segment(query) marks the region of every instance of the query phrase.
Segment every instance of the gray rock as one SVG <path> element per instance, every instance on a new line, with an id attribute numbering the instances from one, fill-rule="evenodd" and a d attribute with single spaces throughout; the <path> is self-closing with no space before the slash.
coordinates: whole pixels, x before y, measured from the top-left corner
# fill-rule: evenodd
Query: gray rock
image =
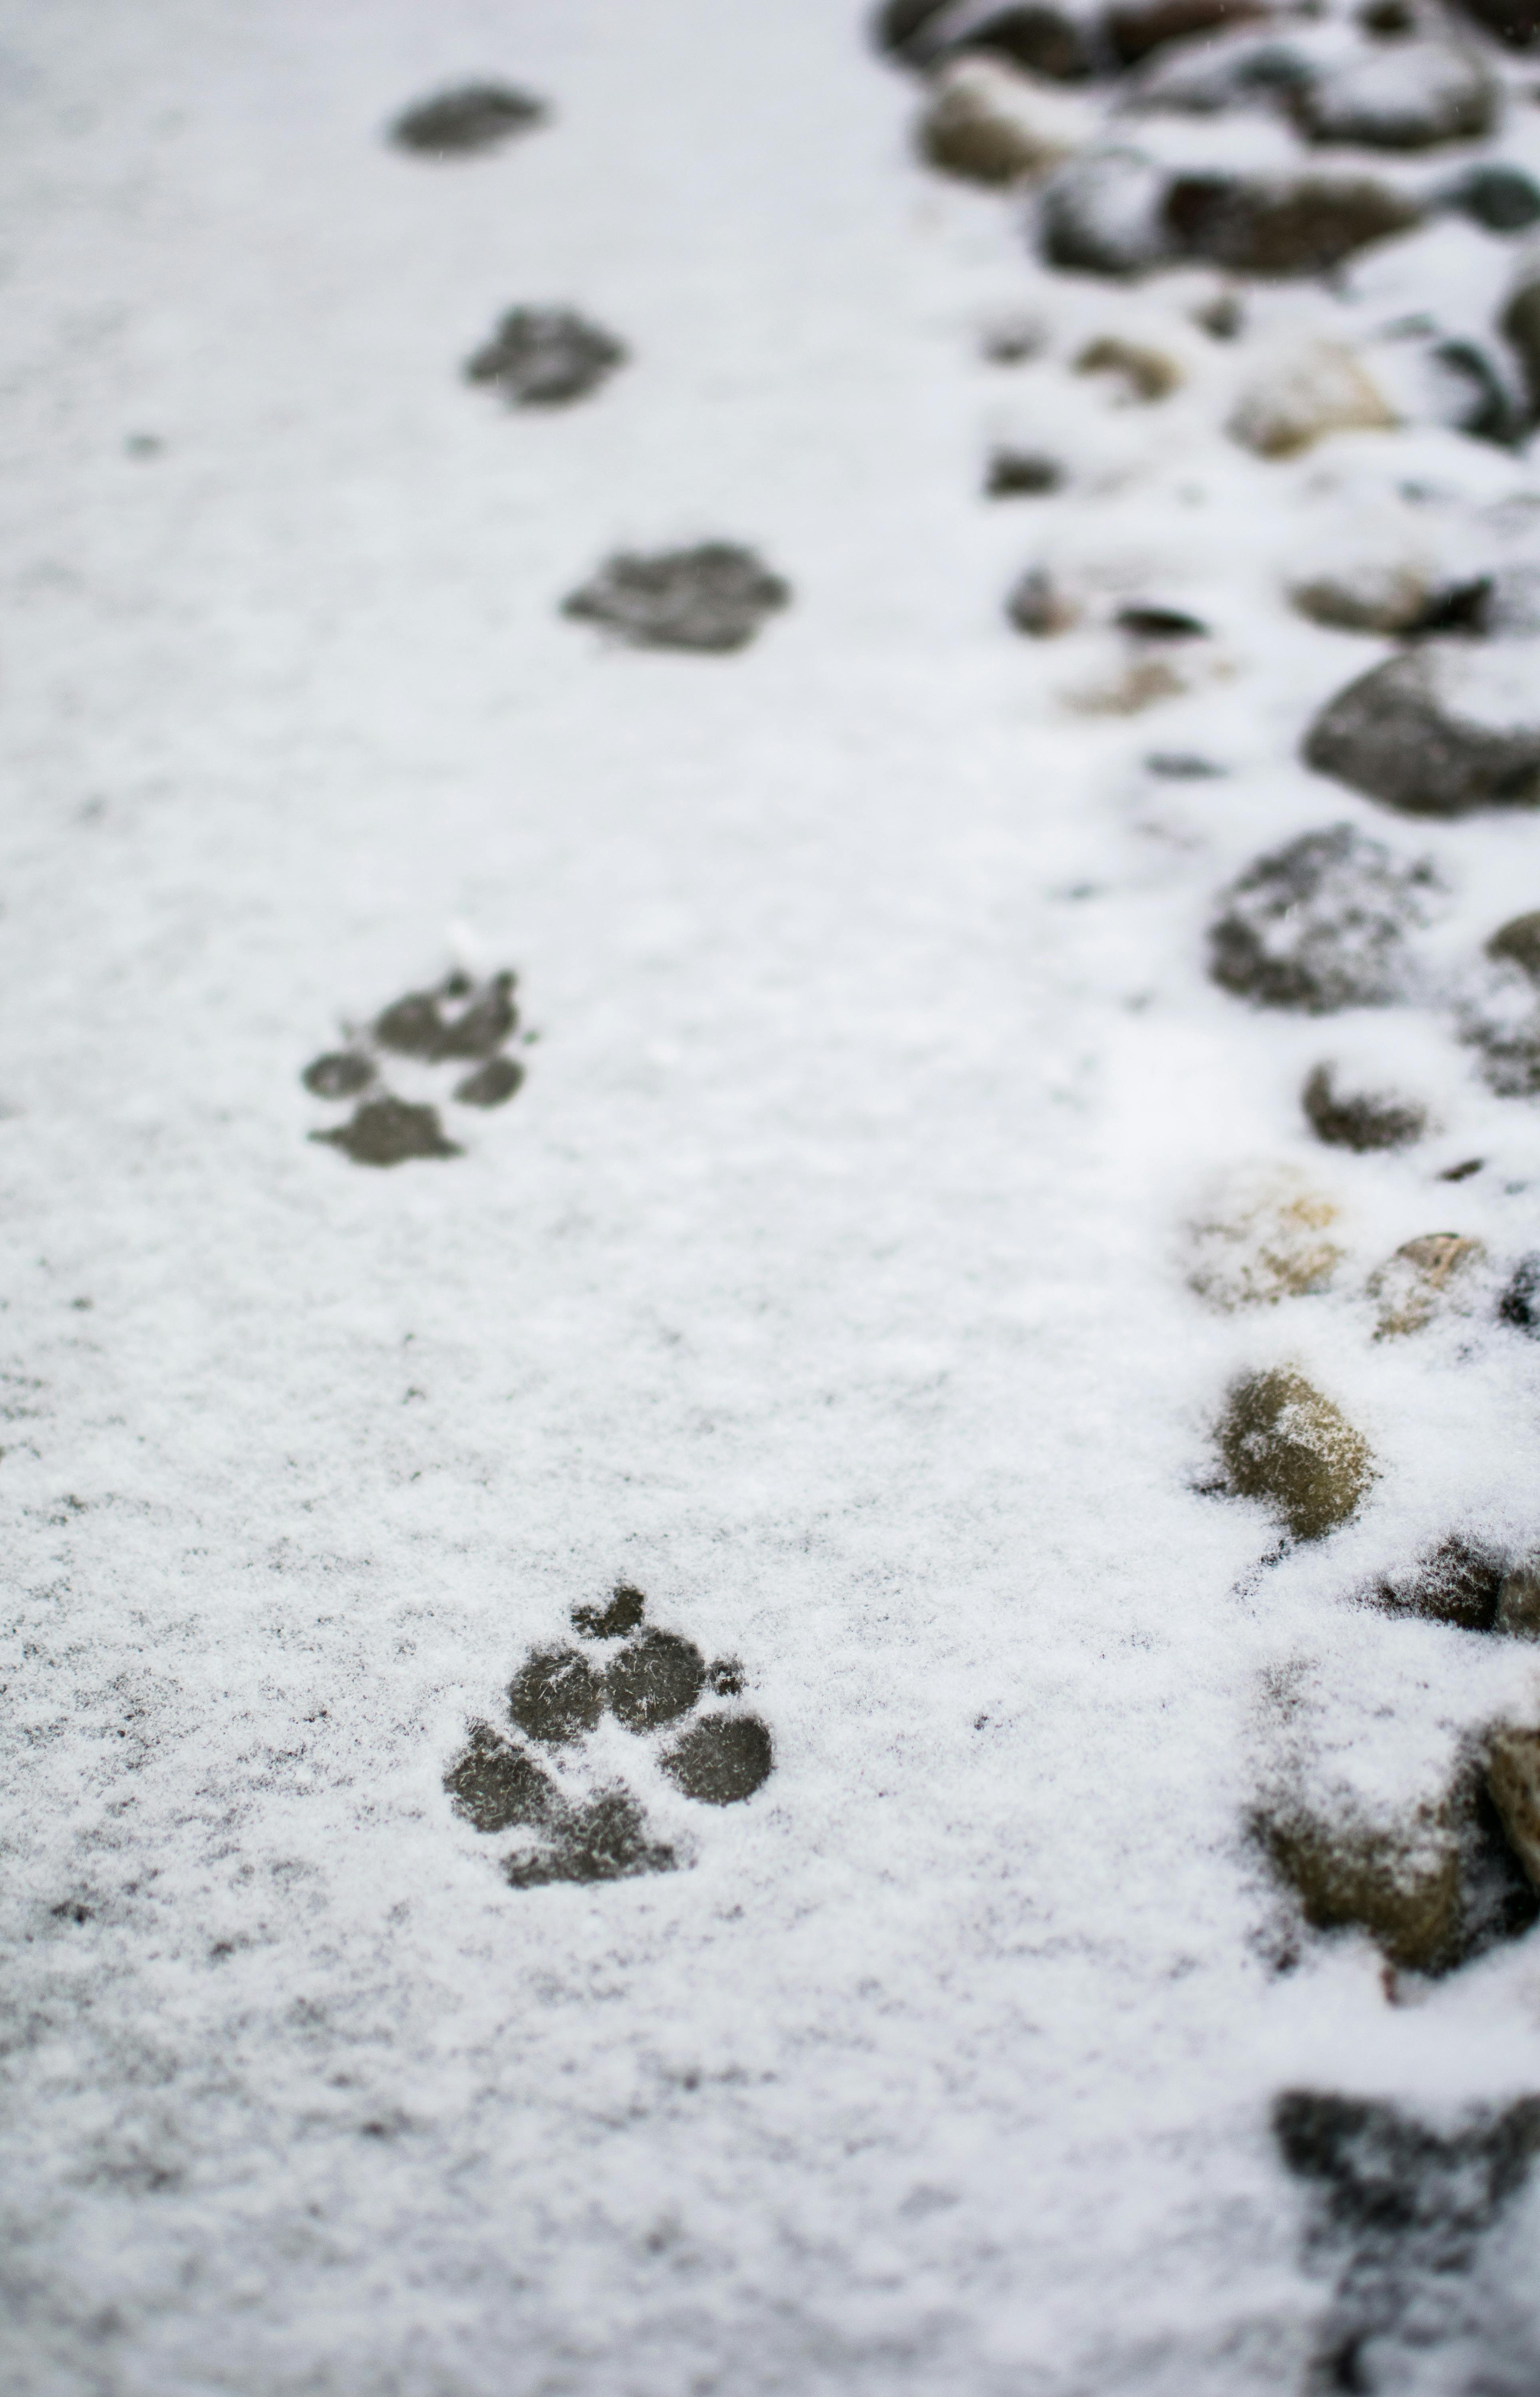
<path id="1" fill-rule="evenodd" d="M 1005 605 L 1006 617 L 1015 629 L 1034 638 L 1051 637 L 1070 628 L 1077 620 L 1077 611 L 1071 603 L 1057 592 L 1045 569 L 1033 567 L 1023 573 L 1008 595 Z"/>
<path id="2" fill-rule="evenodd" d="M 1531 981 L 1540 986 L 1540 911 L 1532 911 L 1509 919 L 1486 943 L 1486 954 L 1494 960 L 1508 962 L 1518 966 Z"/>
<path id="3" fill-rule="evenodd" d="M 1540 418 L 1540 275 L 1522 281 L 1507 304 L 1501 321 L 1501 330 L 1517 355 L 1523 376 L 1532 417 Z"/>
<path id="4" fill-rule="evenodd" d="M 1114 145 L 1083 152 L 1051 177 L 1043 191 L 1038 217 L 1038 244 L 1047 261 L 1060 269 L 1125 278 L 1144 272 L 1169 254 L 1172 242 L 1162 217 L 1166 182 L 1163 170 L 1145 154 L 1133 147 Z"/>
<path id="5" fill-rule="evenodd" d="M 1104 21 L 1105 36 L 1119 65 L 1133 66 L 1169 43 L 1216 34 L 1265 17 L 1271 12 L 1262 0 L 1126 0 L 1108 8 Z"/>
<path id="6" fill-rule="evenodd" d="M 1226 892 L 1211 934 L 1211 973 L 1222 986 L 1262 1005 L 1319 1014 L 1355 1006 L 1387 1004 L 1407 995 L 1415 980 L 1404 936 L 1428 920 L 1428 903 L 1440 886 L 1427 861 L 1400 865 L 1383 845 L 1345 824 L 1305 835 L 1257 860 Z"/>
<path id="7" fill-rule="evenodd" d="M 1515 1566 L 1506 1574 L 1500 1586 L 1493 1627 L 1501 1635 L 1540 1640 L 1540 1558 L 1531 1558 Z"/>
<path id="8" fill-rule="evenodd" d="M 791 588 L 745 548 L 724 542 L 708 542 L 693 548 L 651 555 L 619 553 L 562 604 L 565 615 L 598 624 L 632 647 L 726 654 L 742 649 L 754 638 L 767 616 L 790 603 Z"/>
<path id="9" fill-rule="evenodd" d="M 1532 643 L 1505 643 L 1487 649 L 1450 642 L 1431 642 L 1415 652 L 1393 658 L 1356 679 L 1324 706 L 1306 735 L 1303 753 L 1307 765 L 1406 814 L 1455 817 L 1485 806 L 1532 805 L 1540 802 L 1540 661 Z"/>
<path id="10" fill-rule="evenodd" d="M 1382 1091 L 1355 1091 L 1346 1093 L 1337 1087 L 1334 1068 L 1324 1063 L 1314 1067 L 1301 1094 L 1304 1111 L 1318 1137 L 1325 1144 L 1364 1153 L 1396 1149 L 1414 1144 L 1426 1130 L 1426 1111 L 1422 1105 Z"/>
<path id="11" fill-rule="evenodd" d="M 1487 1757 L 1487 1787 L 1514 1852 L 1534 1886 L 1540 1890 L 1540 1728 L 1504 1723 L 1490 1734 Z"/>
<path id="12" fill-rule="evenodd" d="M 1082 80 L 1092 72 L 1094 60 L 1089 28 L 1075 16 L 1037 0 L 888 0 L 873 25 L 877 47 L 922 68 L 957 54 L 978 50 L 998 55 L 1049 79 L 1068 82 Z"/>
<path id="13" fill-rule="evenodd" d="M 505 314 L 490 341 L 468 361 L 463 371 L 467 382 L 493 385 L 513 407 L 551 407 L 568 405 L 592 392 L 627 358 L 626 347 L 609 333 L 566 307 L 521 306 Z"/>
<path id="14" fill-rule="evenodd" d="M 1524 231 L 1540 220 L 1540 190 L 1531 177 L 1513 166 L 1500 163 L 1484 163 L 1471 168 L 1443 194 L 1442 206 L 1481 225 L 1487 231 L 1505 235 Z"/>
<path id="15" fill-rule="evenodd" d="M 471 84 L 450 89 L 407 109 L 392 125 L 389 138 L 396 146 L 419 154 L 442 159 L 480 154 L 545 122 L 550 114 L 546 104 L 524 91 L 491 84 Z"/>
<path id="16" fill-rule="evenodd" d="M 1498 87 L 1480 59 L 1450 43 L 1428 38 L 1372 47 L 1307 76 L 1290 90 L 1291 112 L 1307 141 L 1403 151 L 1420 150 L 1452 141 L 1479 139 L 1492 130 L 1498 105 Z"/>
<path id="17" fill-rule="evenodd" d="M 1292 1368 L 1274 1368 L 1245 1378 L 1232 1387 L 1219 1426 L 1219 1446 L 1232 1493 L 1262 1500 L 1281 1519 L 1293 1537 L 1302 1541 L 1324 1536 L 1352 1518 L 1375 1476 L 1368 1445 L 1334 1404 Z"/>
<path id="18" fill-rule="evenodd" d="M 1366 246 L 1408 231 L 1420 221 L 1422 210 L 1408 195 L 1366 177 L 1319 174 L 1246 177 L 1204 171 L 1177 176 L 1166 191 L 1162 211 L 1169 248 L 1177 254 L 1200 259 L 1233 271 L 1272 279 L 1324 274 Z"/>

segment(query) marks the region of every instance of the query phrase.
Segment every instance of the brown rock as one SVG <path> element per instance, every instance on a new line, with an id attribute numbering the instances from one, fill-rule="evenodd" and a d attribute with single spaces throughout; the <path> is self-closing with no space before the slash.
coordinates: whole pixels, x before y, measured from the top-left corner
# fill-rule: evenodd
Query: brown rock
<path id="1" fill-rule="evenodd" d="M 1384 1092 L 1359 1091 L 1345 1095 L 1337 1087 L 1332 1067 L 1321 1063 L 1308 1076 L 1302 1096 L 1303 1108 L 1318 1137 L 1328 1145 L 1346 1147 L 1357 1153 L 1368 1153 L 1408 1146 L 1421 1138 L 1426 1128 L 1426 1110 L 1420 1105 Z"/>
<path id="2" fill-rule="evenodd" d="M 1120 378 L 1131 395 L 1147 404 L 1163 399 L 1181 385 L 1185 378 L 1179 365 L 1166 355 L 1152 348 L 1111 336 L 1091 341 L 1076 357 L 1073 369 L 1078 374 L 1111 373 Z"/>
<path id="3" fill-rule="evenodd" d="M 1264 1501 L 1280 1517 L 1295 1539 L 1321 1538 L 1351 1519 L 1374 1478 L 1370 1448 L 1336 1406 L 1293 1368 L 1274 1368 L 1245 1378 L 1232 1387 L 1218 1429 L 1220 1451 L 1233 1493 Z"/>
<path id="4" fill-rule="evenodd" d="M 1369 1280 L 1369 1294 L 1382 1302 L 1375 1338 L 1404 1336 L 1425 1327 L 1439 1312 L 1447 1292 L 1486 1256 L 1481 1241 L 1453 1232 L 1420 1237 L 1404 1244 Z"/>
<path id="5" fill-rule="evenodd" d="M 1374 1601 L 1386 1612 L 1414 1615 L 1469 1631 L 1487 1632 L 1495 1627 L 1504 1573 L 1503 1562 L 1492 1551 L 1458 1536 L 1452 1536 L 1408 1573 L 1380 1586 Z"/>
<path id="6" fill-rule="evenodd" d="M 927 161 L 945 171 L 988 186 L 1008 186 L 1045 173 L 1076 150 L 1092 129 L 1084 104 L 999 59 L 979 54 L 960 57 L 944 64 L 935 76 L 934 97 L 920 121 L 917 142 Z"/>
<path id="7" fill-rule="evenodd" d="M 1277 458 L 1296 455 L 1331 433 L 1392 429 L 1399 420 L 1355 355 L 1339 343 L 1311 340 L 1277 357 L 1242 387 L 1227 427 L 1232 437 L 1260 456 Z"/>
<path id="8" fill-rule="evenodd" d="M 1107 35 L 1119 64 L 1131 67 L 1168 42 L 1218 33 L 1264 19 L 1271 12 L 1260 0 L 1143 0 L 1143 5 L 1120 5 L 1110 8 L 1105 20 Z"/>
<path id="9" fill-rule="evenodd" d="M 1533 1885 L 1540 1890 L 1540 1730 L 1506 1724 L 1493 1733 L 1488 1746 L 1486 1786 L 1512 1848 Z"/>
<path id="10" fill-rule="evenodd" d="M 1501 321 L 1501 330 L 1518 355 L 1523 372 L 1532 416 L 1540 416 L 1540 278 L 1525 282 L 1508 301 Z"/>
<path id="11" fill-rule="evenodd" d="M 1486 944 L 1486 953 L 1492 959 L 1514 963 L 1533 982 L 1540 984 L 1540 911 L 1533 911 L 1510 919 L 1493 935 Z"/>
<path id="12" fill-rule="evenodd" d="M 1304 742 L 1305 763 L 1404 813 L 1455 817 L 1481 807 L 1540 804 L 1540 688 L 1531 644 L 1515 642 L 1492 646 L 1443 639 L 1390 659 L 1342 689 L 1318 715 Z"/>
<path id="13" fill-rule="evenodd" d="M 1407 231 L 1419 221 L 1421 209 L 1402 194 L 1364 177 L 1242 178 L 1214 173 L 1195 173 L 1175 178 L 1165 195 L 1165 221 L 1176 247 L 1186 255 L 1204 259 L 1231 271 L 1275 278 L 1324 274 L 1370 244 Z"/>
<path id="14" fill-rule="evenodd" d="M 1540 1559 L 1532 1558 L 1520 1563 L 1506 1574 L 1499 1588 L 1493 1627 L 1500 1635 L 1540 1640 Z"/>
<path id="15" fill-rule="evenodd" d="M 1426 1813 L 1402 1828 L 1373 1825 L 1356 1819 L 1330 1820 L 1303 1809 L 1263 1816 L 1257 1825 L 1275 1867 L 1296 1892 L 1307 1922 L 1318 1930 L 1360 1928 L 1375 1940 L 1390 1962 L 1403 1970 L 1435 1974 L 1455 1961 L 1460 1938 L 1462 1904 L 1459 1843 L 1452 1832 L 1433 1815 Z"/>
<path id="16" fill-rule="evenodd" d="M 1328 1286 L 1344 1252 L 1326 1234 L 1340 1213 L 1337 1206 L 1291 1173 L 1244 1179 L 1226 1192 L 1216 1208 L 1194 1225 L 1195 1262 L 1189 1277 L 1191 1286 L 1212 1304 L 1227 1311 L 1322 1291 Z"/>

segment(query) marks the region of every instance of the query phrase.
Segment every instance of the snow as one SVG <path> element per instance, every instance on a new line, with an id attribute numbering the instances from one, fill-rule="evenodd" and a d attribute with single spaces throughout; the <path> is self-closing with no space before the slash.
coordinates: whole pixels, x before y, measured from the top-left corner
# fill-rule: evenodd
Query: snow
<path id="1" fill-rule="evenodd" d="M 1453 982 L 1496 924 L 1540 898 L 1523 811 L 1409 826 L 1296 763 L 1313 710 L 1389 649 L 1289 611 L 1306 512 L 1383 506 L 1410 477 L 1478 512 L 1533 490 L 1532 464 L 1424 426 L 1259 462 L 1221 435 L 1249 352 L 1191 329 L 1220 277 L 1183 273 L 1125 293 L 1032 267 L 1018 207 L 928 178 L 910 156 L 916 87 L 875 60 L 847 0 L 267 2 L 5 11 L 4 897 L 9 1704 L 7 2386 L 27 2397 L 676 2397 L 680 2390 L 1222 2397 L 1292 2385 L 1323 2299 L 1266 2122 L 1278 2089 L 1310 2082 L 1444 2113 L 1533 2085 L 1540 1952 L 1521 1940 L 1393 2005 L 1367 1940 L 1319 1942 L 1281 1978 L 1266 1954 L 1279 1901 L 1244 1826 L 1267 1769 L 1266 1676 L 1298 1668 L 1381 1788 L 1412 1786 L 1475 1724 L 1538 1699 L 1533 1654 L 1349 1602 L 1455 1527 L 1535 1543 L 1540 1350 L 1482 1317 L 1377 1346 L 1367 1278 L 1407 1238 L 1457 1228 L 1506 1261 L 1533 1244 L 1540 1137 L 1532 1109 L 1488 1093 L 1438 1005 L 1326 1023 L 1252 1012 L 1203 976 L 1213 896 L 1262 850 L 1338 821 L 1434 862 L 1452 897 L 1426 939 Z M 743 1660 L 777 1770 L 746 1806 L 693 1807 L 612 1722 L 593 1744 L 690 1868 L 607 1886 L 512 1891 L 441 1787 L 470 1718 L 497 1715 L 520 1659 L 623 1578 L 662 1625 Z M 455 960 L 520 971 L 529 1078 L 508 1110 L 455 1125 L 465 1157 L 371 1174 L 305 1137 L 328 1119 L 297 1078 L 311 1056 Z M 1295 1360 L 1369 1439 L 1381 1478 L 1354 1524 L 1275 1565 L 1261 1509 L 1199 1493 L 1228 1380 Z M 796 595 L 738 658 L 609 649 L 558 605 L 614 548 L 747 542 Z M 1330 1291 L 1262 1312 L 1212 1312 L 1186 1284 L 1184 1239 L 1218 1174 L 1291 1165 L 1340 1198 L 1346 1265 Z M 1105 628 L 1031 644 L 1000 613 L 1012 576 L 1059 550 L 1091 589 L 1212 611 L 1200 687 L 1132 717 L 1072 712 Z M 459 377 L 502 312 L 517 304 L 570 303 L 624 341 L 633 361 L 571 413 L 511 416 Z M 1297 1103 L 1309 1066 L 1355 1044 L 1440 1118 L 1406 1155 L 1343 1158 L 1314 1142 Z M 388 149 L 380 129 L 413 98 L 486 74 L 550 98 L 554 121 L 486 158 L 435 165 Z M 1262 295 L 1256 323 L 1369 340 L 1403 299 L 1346 283 Z M 1146 408 L 1072 362 L 1102 332 L 1171 347 L 1184 389 Z M 982 458 L 1008 427 L 1070 464 L 1062 500 L 985 503 Z M 984 328 L 1025 309 L 1049 338 L 1021 368 L 984 361 Z M 1153 749 L 1226 766 L 1207 781 L 1151 778 Z"/>

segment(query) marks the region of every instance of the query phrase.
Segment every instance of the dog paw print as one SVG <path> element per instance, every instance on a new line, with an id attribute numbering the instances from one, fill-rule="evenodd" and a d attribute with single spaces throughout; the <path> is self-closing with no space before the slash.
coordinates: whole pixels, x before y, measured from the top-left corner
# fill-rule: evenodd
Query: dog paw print
<path id="1" fill-rule="evenodd" d="M 771 1735 L 760 1718 L 734 1704 L 745 1688 L 742 1665 L 725 1657 L 710 1663 L 689 1638 L 647 1624 L 643 1594 L 623 1584 L 602 1606 L 578 1606 L 571 1615 L 576 1642 L 532 1650 L 509 1685 L 507 1732 L 481 1721 L 469 1725 L 466 1747 L 449 1768 L 444 1785 L 457 1814 L 486 1835 L 519 1830 L 526 1839 L 502 1859 L 503 1876 L 514 1888 L 608 1881 L 676 1869 L 682 1859 L 674 1846 L 650 1835 L 643 1804 L 621 1780 L 603 1781 L 588 1743 L 607 1721 L 648 1746 L 636 1764 L 658 1774 L 688 1801 L 718 1807 L 744 1801 L 761 1787 L 774 1765 Z"/>
<path id="2" fill-rule="evenodd" d="M 506 1104 L 523 1084 L 525 1066 L 504 1051 L 518 1028 L 515 974 L 502 971 L 479 982 L 458 971 L 432 989 L 408 993 L 387 1007 L 367 1027 L 350 1030 L 345 1047 L 318 1055 L 301 1076 L 304 1087 L 317 1099 L 335 1104 L 355 1103 L 345 1122 L 309 1134 L 312 1140 L 339 1148 L 355 1163 L 382 1168 L 419 1158 L 449 1158 L 464 1153 L 460 1144 L 446 1134 L 435 1092 L 445 1067 L 457 1074 L 447 1095 L 458 1105 L 485 1111 Z M 386 1073 L 414 1093 L 407 1097 L 387 1085 Z"/>

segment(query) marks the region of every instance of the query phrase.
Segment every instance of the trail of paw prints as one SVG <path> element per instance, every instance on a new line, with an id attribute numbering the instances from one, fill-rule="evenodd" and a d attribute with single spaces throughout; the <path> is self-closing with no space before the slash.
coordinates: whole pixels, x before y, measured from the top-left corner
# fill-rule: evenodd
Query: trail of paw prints
<path id="1" fill-rule="evenodd" d="M 579 1605 L 570 1617 L 579 1643 L 536 1648 L 522 1663 L 507 1692 L 511 1735 L 483 1721 L 469 1724 L 466 1746 L 448 1769 L 444 1785 L 457 1814 L 488 1836 L 516 1829 L 526 1837 L 502 1859 L 503 1877 L 514 1888 L 608 1881 L 676 1869 L 683 1860 L 675 1847 L 651 1836 L 641 1801 L 621 1782 L 596 1787 L 584 1743 L 608 1712 L 625 1731 L 649 1743 L 649 1760 L 689 1801 L 719 1807 L 745 1801 L 761 1788 L 774 1765 L 772 1735 L 759 1717 L 732 1704 L 744 1692 L 743 1669 L 736 1659 L 707 1660 L 693 1640 L 647 1624 L 642 1592 L 623 1584 L 603 1606 Z"/>
<path id="2" fill-rule="evenodd" d="M 322 1102 L 354 1105 L 346 1122 L 310 1133 L 312 1141 L 334 1146 L 357 1164 L 383 1168 L 420 1158 L 448 1158 L 464 1154 L 461 1144 L 446 1135 L 436 1095 L 441 1081 L 449 1080 L 445 1096 L 456 1105 L 484 1111 L 507 1104 L 526 1078 L 523 1062 L 504 1052 L 519 1028 L 515 973 L 503 970 L 479 981 L 457 970 L 432 989 L 406 993 L 362 1028 L 349 1028 L 345 1045 L 317 1056 L 301 1075 L 305 1089 Z M 386 1075 L 405 1080 L 415 1095 L 405 1097 L 388 1084 Z"/>

